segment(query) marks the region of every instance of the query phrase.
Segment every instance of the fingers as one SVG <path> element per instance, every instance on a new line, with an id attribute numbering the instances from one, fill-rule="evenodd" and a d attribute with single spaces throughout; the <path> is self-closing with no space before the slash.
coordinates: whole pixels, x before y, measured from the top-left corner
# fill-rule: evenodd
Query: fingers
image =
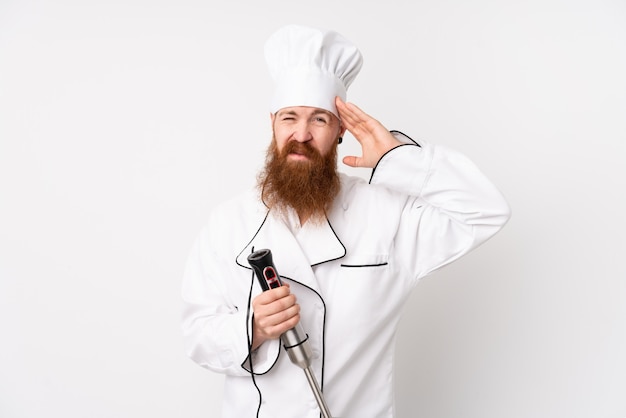
<path id="1" fill-rule="evenodd" d="M 362 152 L 362 156 L 347 156 L 343 158 L 343 163 L 351 167 L 362 167 L 373 168 L 385 153 L 401 144 L 381 123 L 364 112 L 357 106 L 351 103 L 346 103 L 338 97 L 335 101 L 342 123 L 347 130 L 354 136 L 361 146 Z"/>
<path id="2" fill-rule="evenodd" d="M 267 300 L 263 298 L 257 299 L 253 303 L 254 312 L 257 316 L 261 315 L 267 317 L 277 315 L 292 308 L 296 303 L 296 297 L 292 294 L 287 294 L 287 295 Z M 263 296 L 271 290 L 267 292 L 263 292 Z"/>
<path id="3" fill-rule="evenodd" d="M 361 158 L 356 156 L 345 156 L 342 160 L 344 164 L 355 168 L 360 166 L 360 164 Z"/>
<path id="4" fill-rule="evenodd" d="M 255 304 L 262 305 L 266 305 L 276 300 L 278 300 L 288 296 L 291 294 L 289 285 L 287 284 L 282 285 L 282 286 L 275 288 L 269 290 L 261 293 L 254 298 L 253 303 L 253 307 Z"/>
<path id="5" fill-rule="evenodd" d="M 344 102 L 340 97 L 336 97 L 336 103 L 337 109 L 340 114 L 342 121 L 344 117 L 352 123 L 356 123 L 366 120 L 371 117 L 364 112 L 358 107 L 354 103 Z"/>
<path id="6" fill-rule="evenodd" d="M 259 317 L 255 313 L 255 321 L 257 322 L 258 330 L 267 338 L 273 339 L 278 338 L 286 331 L 296 326 L 300 319 L 300 306 L 296 304 L 287 309 L 276 313 L 272 315 Z"/>
<path id="7" fill-rule="evenodd" d="M 352 103 L 343 102 L 338 96 L 336 99 L 336 105 L 342 122 L 347 129 L 354 134 L 356 133 L 352 131 L 366 130 L 365 124 L 369 121 L 374 121 L 374 119 Z"/>
<path id="8" fill-rule="evenodd" d="M 370 148 L 374 144 L 386 139 L 385 136 L 390 134 L 380 122 L 361 110 L 359 107 L 351 103 L 345 103 L 337 96 L 336 101 L 337 108 L 343 125 L 357 140 L 364 147 Z"/>
<path id="9" fill-rule="evenodd" d="M 257 335 L 263 339 L 270 339 L 279 338 L 281 334 L 295 326 L 300 321 L 300 306 L 296 303 L 296 299 L 295 295 L 291 294 L 288 286 L 283 286 L 263 292 L 255 297 L 252 303 L 254 314 L 254 324 Z"/>

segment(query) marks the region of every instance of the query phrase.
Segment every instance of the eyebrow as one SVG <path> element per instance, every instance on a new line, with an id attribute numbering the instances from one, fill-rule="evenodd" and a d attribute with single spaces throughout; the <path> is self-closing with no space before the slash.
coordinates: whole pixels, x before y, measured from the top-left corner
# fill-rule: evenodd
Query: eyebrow
<path id="1" fill-rule="evenodd" d="M 321 114 L 328 116 L 332 116 L 332 113 L 323 109 L 315 109 L 311 114 L 311 116 L 313 116 Z M 278 115 L 281 116 L 286 115 L 299 116 L 298 112 L 297 112 L 293 110 L 282 110 L 278 112 Z"/>
<path id="2" fill-rule="evenodd" d="M 330 117 L 333 114 L 323 109 L 316 109 L 312 114 L 312 116 L 322 114 Z"/>

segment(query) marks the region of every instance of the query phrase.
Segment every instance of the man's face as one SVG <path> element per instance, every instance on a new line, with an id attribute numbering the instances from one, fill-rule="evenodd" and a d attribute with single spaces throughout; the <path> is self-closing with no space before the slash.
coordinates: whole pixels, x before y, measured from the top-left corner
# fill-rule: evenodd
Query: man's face
<path id="1" fill-rule="evenodd" d="M 323 156 L 327 156 L 332 148 L 336 146 L 338 138 L 345 132 L 345 128 L 342 128 L 337 117 L 331 113 L 325 110 L 312 107 L 299 106 L 283 108 L 271 116 L 275 139 L 278 152 L 280 153 L 287 143 L 293 141 L 301 143 L 306 143 L 317 150 Z M 298 152 L 298 147 L 295 147 L 293 151 L 286 157 L 290 160 L 307 160 L 308 157 Z"/>
<path id="2" fill-rule="evenodd" d="M 286 215 L 288 208 L 294 209 L 301 218 L 319 222 L 324 221 L 326 211 L 339 191 L 340 183 L 336 165 L 337 155 L 336 150 L 337 138 L 346 130 L 341 128 L 338 119 L 330 112 L 310 107 L 292 107 L 282 109 L 272 116 L 274 135 L 267 152 L 265 167 L 257 179 L 264 203 L 281 214 Z"/>

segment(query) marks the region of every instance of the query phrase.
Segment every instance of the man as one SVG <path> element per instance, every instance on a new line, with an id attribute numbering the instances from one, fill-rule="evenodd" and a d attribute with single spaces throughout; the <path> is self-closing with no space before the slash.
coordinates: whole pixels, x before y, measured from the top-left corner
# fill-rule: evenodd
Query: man
<path id="1" fill-rule="evenodd" d="M 259 175 L 258 188 L 215 208 L 195 244 L 187 264 L 183 287 L 184 310 L 183 331 L 189 356 L 205 368 L 225 374 L 223 417 L 319 417 L 319 409 L 301 369 L 291 364 L 278 337 L 299 322 L 308 335 L 313 353 L 312 367 L 333 417 L 393 417 L 393 361 L 395 334 L 403 304 L 420 278 L 465 254 L 495 234 L 507 222 L 510 209 L 498 191 L 467 158 L 455 152 L 426 143 L 418 144 L 399 132 L 391 132 L 356 106 L 345 102 L 346 90 L 362 66 L 359 50 L 337 33 L 290 25 L 276 32 L 266 43 L 266 58 L 277 89 L 270 108 L 273 133 L 264 171 Z M 246 259 L 251 252 L 268 247 L 285 286 L 262 292 Z M 343 158 L 348 166 L 374 168 L 370 182 L 336 173 L 337 147 L 346 129 L 361 143 L 362 155 Z"/>

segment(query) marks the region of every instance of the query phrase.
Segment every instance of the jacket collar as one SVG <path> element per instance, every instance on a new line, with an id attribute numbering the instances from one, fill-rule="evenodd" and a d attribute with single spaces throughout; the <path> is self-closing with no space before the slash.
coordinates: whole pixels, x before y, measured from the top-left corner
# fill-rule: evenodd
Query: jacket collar
<path id="1" fill-rule="evenodd" d="M 319 293 L 319 287 L 311 267 L 344 257 L 346 253 L 346 249 L 337 236 L 328 220 L 319 225 L 305 224 L 299 232 L 299 242 L 294 236 L 288 226 L 283 219 L 269 210 L 253 237 L 236 258 L 237 265 L 250 269 L 247 259 L 248 255 L 257 250 L 268 249 L 272 251 L 275 267 L 280 275 L 310 287 Z"/>

